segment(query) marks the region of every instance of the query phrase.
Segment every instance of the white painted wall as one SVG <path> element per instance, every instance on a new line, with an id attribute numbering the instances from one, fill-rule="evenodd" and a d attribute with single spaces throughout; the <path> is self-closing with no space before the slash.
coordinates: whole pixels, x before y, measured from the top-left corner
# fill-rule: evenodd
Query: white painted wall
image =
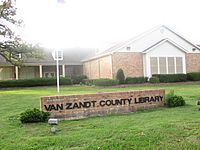
<path id="1" fill-rule="evenodd" d="M 146 54 L 152 57 L 156 56 L 157 57 L 161 57 L 170 56 L 174 57 L 172 56 L 178 57 L 178 56 L 182 57 L 180 56 L 185 56 L 185 53 L 181 50 L 171 43 L 167 41 L 166 41 L 160 45 L 156 47 L 148 53 Z"/>
<path id="2" fill-rule="evenodd" d="M 150 52 L 149 50 L 149 53 L 144 54 L 144 60 L 143 60 L 145 65 L 144 66 L 144 72 L 145 72 L 144 76 L 150 77 L 151 76 L 150 63 L 150 57 L 182 57 L 183 63 L 183 72 L 186 73 L 186 67 L 185 56 L 185 52 L 184 52 L 180 49 L 171 43 L 167 41 L 165 42 L 151 50 Z"/>

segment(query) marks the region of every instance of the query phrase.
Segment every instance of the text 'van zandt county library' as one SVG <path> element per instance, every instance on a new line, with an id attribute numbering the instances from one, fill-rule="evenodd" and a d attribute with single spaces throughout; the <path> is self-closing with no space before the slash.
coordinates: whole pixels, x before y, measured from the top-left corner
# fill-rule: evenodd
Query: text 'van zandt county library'
<path id="1" fill-rule="evenodd" d="M 101 53 L 95 54 L 94 50 L 90 49 L 76 49 L 64 50 L 64 59 L 60 63 L 60 76 L 66 77 L 64 76 L 86 75 L 89 79 L 108 78 L 115 78 L 117 73 L 118 69 L 122 68 L 126 77 L 137 77 L 142 76 L 149 77 L 153 74 L 172 74 L 181 73 L 196 72 L 200 72 L 200 47 L 178 34 L 172 30 L 165 26 L 159 26 L 136 37 L 127 41 L 120 43 Z M 44 57 L 42 60 L 30 59 L 25 60 L 24 66 L 20 68 L 11 65 L 4 60 L 0 56 L 0 80 L 18 79 L 39 78 L 52 77 L 56 76 L 56 66 L 55 62 L 52 57 L 51 52 L 46 52 Z"/>

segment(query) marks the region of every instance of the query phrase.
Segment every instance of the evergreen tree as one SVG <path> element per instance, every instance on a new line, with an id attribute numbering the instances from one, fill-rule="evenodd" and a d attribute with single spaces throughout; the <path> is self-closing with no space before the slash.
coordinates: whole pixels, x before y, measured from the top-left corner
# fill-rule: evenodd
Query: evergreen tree
<path id="1" fill-rule="evenodd" d="M 122 69 L 119 69 L 117 72 L 116 79 L 118 80 L 119 84 L 124 84 L 125 82 L 125 77 L 124 73 Z"/>

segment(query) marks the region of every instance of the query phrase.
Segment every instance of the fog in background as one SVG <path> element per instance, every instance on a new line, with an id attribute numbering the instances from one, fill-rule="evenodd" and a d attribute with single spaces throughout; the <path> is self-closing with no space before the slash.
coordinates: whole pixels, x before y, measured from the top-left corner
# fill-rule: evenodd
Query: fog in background
<path id="1" fill-rule="evenodd" d="M 101 51 L 121 41 L 127 40 L 158 25 L 165 25 L 171 28 L 190 40 L 194 43 L 200 44 L 200 23 L 199 19 L 200 9 L 200 0 L 17 0 L 18 14 L 19 17 L 24 20 L 25 27 L 20 33 L 24 39 L 32 43 L 39 43 L 46 47 L 54 49 L 55 48 L 69 48 L 73 47 L 98 49 Z"/>

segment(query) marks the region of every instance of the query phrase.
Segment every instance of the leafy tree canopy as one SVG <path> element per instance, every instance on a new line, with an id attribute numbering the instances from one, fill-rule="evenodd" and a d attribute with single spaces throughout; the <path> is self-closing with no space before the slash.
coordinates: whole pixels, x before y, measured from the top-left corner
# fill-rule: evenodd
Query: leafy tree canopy
<path id="1" fill-rule="evenodd" d="M 17 35 L 16 35 L 15 31 L 16 27 L 20 27 L 22 22 L 22 20 L 16 19 L 16 10 L 17 10 L 14 4 L 15 2 L 11 0 L 0 0 L 0 56 L 2 56 L 6 61 L 11 63 L 11 64 L 19 66 L 20 65 L 23 63 L 24 59 L 31 57 L 34 58 L 41 58 L 42 54 L 42 48 L 37 45 L 32 45 L 25 42 Z"/>

